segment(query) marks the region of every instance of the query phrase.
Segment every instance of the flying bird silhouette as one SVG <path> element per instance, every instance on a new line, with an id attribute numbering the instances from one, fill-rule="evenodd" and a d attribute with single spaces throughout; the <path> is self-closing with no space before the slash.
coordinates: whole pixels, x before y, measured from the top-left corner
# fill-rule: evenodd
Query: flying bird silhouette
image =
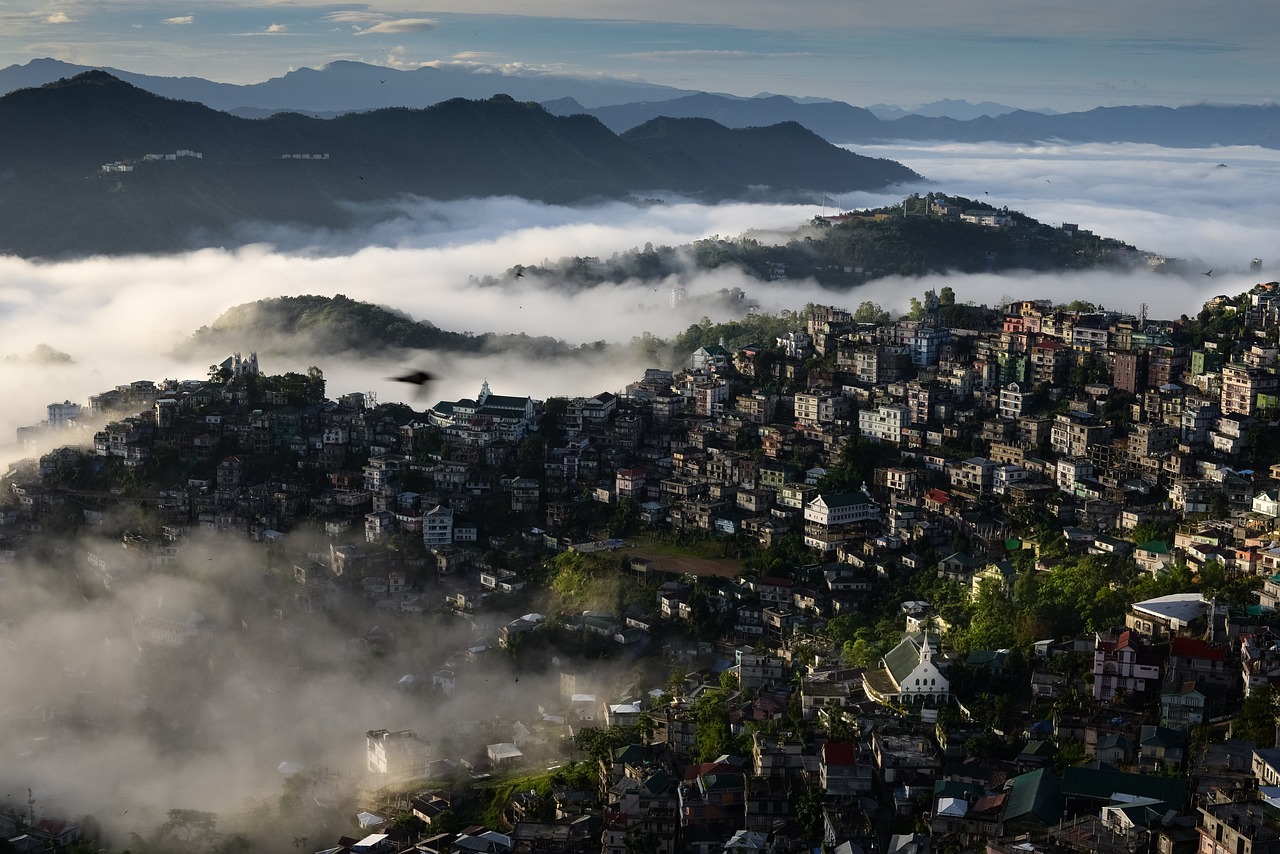
<path id="1" fill-rule="evenodd" d="M 1213 273 L 1213 269 L 1211 268 L 1203 273 L 1204 277 L 1205 276 L 1211 277 Z"/>
<path id="2" fill-rule="evenodd" d="M 419 386 L 425 386 L 437 378 L 433 375 L 423 370 L 418 370 L 401 375 L 389 378 L 394 381 L 407 383 Z"/>
<path id="3" fill-rule="evenodd" d="M 524 273 L 523 267 L 517 265 L 514 275 L 517 279 L 523 277 Z"/>

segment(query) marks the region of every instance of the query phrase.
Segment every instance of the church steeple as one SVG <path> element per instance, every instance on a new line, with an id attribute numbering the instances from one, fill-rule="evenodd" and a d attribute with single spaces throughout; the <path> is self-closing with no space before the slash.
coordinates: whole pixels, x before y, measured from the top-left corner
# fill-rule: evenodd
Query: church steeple
<path id="1" fill-rule="evenodd" d="M 482 386 L 477 398 L 477 402 L 479 405 L 483 405 L 491 393 L 487 378 L 483 381 Z"/>

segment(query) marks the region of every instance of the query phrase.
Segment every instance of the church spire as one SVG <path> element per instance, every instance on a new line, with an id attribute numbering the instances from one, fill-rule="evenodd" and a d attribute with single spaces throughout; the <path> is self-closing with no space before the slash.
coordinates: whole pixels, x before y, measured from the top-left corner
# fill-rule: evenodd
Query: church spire
<path id="1" fill-rule="evenodd" d="M 477 401 L 478 404 L 483 405 L 491 393 L 487 378 L 485 378 L 478 396 Z"/>

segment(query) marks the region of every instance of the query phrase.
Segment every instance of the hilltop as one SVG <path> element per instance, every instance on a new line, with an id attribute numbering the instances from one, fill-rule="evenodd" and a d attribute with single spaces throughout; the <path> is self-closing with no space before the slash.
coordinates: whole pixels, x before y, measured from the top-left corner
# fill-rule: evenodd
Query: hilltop
<path id="1" fill-rule="evenodd" d="M 19 90 L 0 98 L 0 154 L 7 166 L 5 181 L 10 203 L 0 213 L 0 252 L 36 256 L 163 251 L 244 242 L 247 223 L 293 224 L 339 229 L 353 226 L 377 205 L 407 195 L 443 200 L 506 194 L 560 205 L 630 197 L 632 193 L 662 190 L 709 200 L 740 199 L 758 194 L 763 184 L 775 193 L 878 189 L 921 177 L 897 162 L 863 157 L 832 146 L 800 125 L 733 131 L 703 120 L 680 124 L 663 120 L 619 136 L 589 116 L 556 117 L 537 104 L 499 95 L 484 101 L 454 99 L 423 109 L 389 108 L 324 120 L 287 112 L 259 120 L 243 119 L 194 103 L 157 96 L 95 70 L 39 88 Z"/>
<path id="2" fill-rule="evenodd" d="M 330 357 L 350 352 L 365 355 L 385 354 L 407 349 L 427 349 L 459 353 L 522 352 L 533 358 L 551 358 L 578 349 L 556 338 L 523 334 L 484 333 L 475 335 L 443 330 L 428 321 L 414 319 L 398 310 L 351 299 L 340 293 L 332 297 L 313 295 L 264 299 L 231 307 L 211 324 L 198 330 L 176 350 L 180 356 L 254 348 L 265 354 L 312 354 Z"/>

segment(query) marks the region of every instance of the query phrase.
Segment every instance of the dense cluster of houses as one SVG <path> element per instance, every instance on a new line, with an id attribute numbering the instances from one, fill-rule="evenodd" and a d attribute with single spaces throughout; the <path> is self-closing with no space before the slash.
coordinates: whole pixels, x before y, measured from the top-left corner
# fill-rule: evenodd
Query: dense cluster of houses
<path id="1" fill-rule="evenodd" d="M 90 455 L 138 468 L 159 454 L 208 472 L 157 494 L 163 534 L 88 552 L 86 569 L 107 587 L 180 557 L 187 532 L 198 527 L 269 544 L 306 521 L 330 541 L 292 563 L 299 612 L 325 611 L 345 589 L 363 592 L 371 608 L 411 612 L 445 608 L 473 622 L 476 641 L 431 678 L 442 693 L 453 693 L 471 662 L 549 624 L 541 614 L 506 615 L 501 602 L 529 582 L 488 558 L 529 549 L 626 552 L 626 540 L 599 541 L 575 527 L 584 507 L 632 507 L 638 525 L 697 530 L 765 548 L 800 537 L 811 561 L 778 574 L 721 579 L 664 578 L 650 604 L 556 615 L 556 629 L 588 633 L 640 655 L 658 623 L 697 625 L 711 616 L 730 628 L 714 643 L 661 646 L 691 676 L 675 694 L 566 697 L 567 714 L 487 747 L 494 770 L 523 762 L 522 742 L 548 723 L 575 728 L 652 721 L 653 734 L 602 761 L 594 811 L 577 805 L 510 835 L 477 827 L 439 843 L 491 852 L 573 852 L 686 851 L 791 850 L 815 842 L 798 793 L 817 791 L 822 842 L 835 851 L 928 851 L 939 837 L 996 851 L 1235 850 L 1278 838 L 1280 753 L 1237 739 L 1191 741 L 1200 726 L 1227 726 L 1246 696 L 1280 682 L 1280 640 L 1273 617 L 1280 594 L 1280 460 L 1274 420 L 1280 402 L 1280 284 L 1205 304 L 1223 331 L 1189 335 L 1185 323 L 1029 300 L 967 315 L 978 329 L 942 325 L 935 300 L 917 319 L 863 324 L 838 307 L 812 307 L 805 328 L 757 345 L 699 347 L 682 370 L 649 369 L 624 389 L 547 405 L 527 397 L 494 395 L 486 382 L 474 399 L 440 402 L 420 416 L 345 395 L 334 401 L 261 374 L 255 357 L 224 362 L 222 382 L 135 382 L 94 397 L 83 414 L 70 403 L 50 405 L 46 434 L 98 412 L 108 420 L 85 451 L 67 447 L 15 466 L 8 477 L 12 499 L 0 512 L 0 560 L 17 560 L 43 515 L 75 506 L 88 526 L 103 520 L 104 506 L 58 479 Z M 1126 558 L 1156 577 L 1176 566 L 1261 580 L 1257 603 L 1231 607 L 1187 591 L 1130 603 L 1124 624 L 1086 636 L 1037 642 L 1029 664 L 1013 668 L 1010 649 L 950 653 L 945 619 L 927 602 L 901 602 L 901 641 L 868 665 L 851 669 L 822 633 L 827 620 L 858 610 L 878 583 L 908 572 L 1012 594 L 1016 573 L 1009 551 L 1040 545 L 1020 537 L 1013 511 L 1035 507 L 1053 513 L 1066 551 Z M 969 746 L 988 729 L 969 687 L 979 680 L 1033 705 L 1081 694 L 1088 702 L 1026 724 L 1017 758 L 978 755 Z M 752 749 L 696 763 L 697 701 L 731 673 L 730 726 Z M 432 761 L 409 733 L 369 732 L 369 771 L 415 773 Z M 181 645 L 209 630 L 199 613 L 143 613 L 134 630 L 141 643 Z M 850 482 L 851 451 L 878 452 L 867 482 Z M 295 467 L 255 478 L 263 456 L 288 456 Z M 1054 764 L 1066 744 L 1081 745 L 1086 765 Z M 655 578 L 662 566 L 635 558 L 624 571 Z M 1135 535 L 1161 523 L 1175 533 L 1164 540 Z M 382 546 L 405 536 L 422 549 L 389 551 Z M 1053 558 L 1038 558 L 1035 571 L 1052 573 Z"/>

